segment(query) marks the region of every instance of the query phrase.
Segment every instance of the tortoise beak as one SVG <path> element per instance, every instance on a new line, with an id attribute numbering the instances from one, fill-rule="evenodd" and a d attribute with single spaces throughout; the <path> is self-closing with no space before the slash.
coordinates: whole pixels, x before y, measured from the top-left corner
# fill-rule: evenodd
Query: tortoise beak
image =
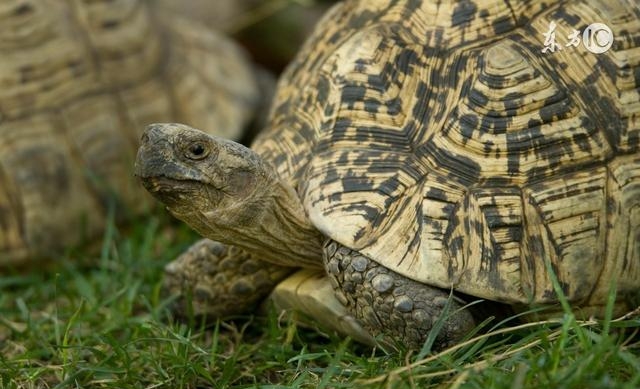
<path id="1" fill-rule="evenodd" d="M 153 124 L 148 126 L 142 135 L 140 147 L 139 147 L 134 167 L 134 175 L 143 180 L 147 178 L 160 175 L 161 169 L 166 166 L 166 158 L 167 154 L 172 148 L 167 138 L 163 134 L 160 125 Z"/>
<path id="2" fill-rule="evenodd" d="M 170 124 L 150 124 L 141 137 L 141 144 L 138 150 L 134 167 L 134 175 L 140 178 L 144 182 L 147 178 L 164 177 L 178 180 L 185 179 L 197 179 L 197 175 L 177 157 L 174 145 L 175 141 L 175 132 Z"/>

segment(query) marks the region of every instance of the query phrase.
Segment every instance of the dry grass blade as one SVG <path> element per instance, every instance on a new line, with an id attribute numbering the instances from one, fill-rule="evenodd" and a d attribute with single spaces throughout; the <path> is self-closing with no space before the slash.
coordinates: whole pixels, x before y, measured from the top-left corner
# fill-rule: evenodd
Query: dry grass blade
<path id="1" fill-rule="evenodd" d="M 516 332 L 525 329 L 532 328 L 544 325 L 558 325 L 563 323 L 563 319 L 550 319 L 540 321 L 532 322 L 488 332 L 477 336 L 446 349 L 438 353 L 372 378 L 358 381 L 364 384 L 372 384 L 384 382 L 388 380 L 392 382 L 395 378 L 416 368 L 425 365 L 473 344 L 497 335 L 502 335 Z M 463 365 L 462 368 L 442 370 L 436 372 L 414 375 L 413 378 L 434 378 L 453 374 L 460 371 L 477 370 L 489 366 L 489 365 L 536 346 L 540 344 L 542 340 L 535 340 L 517 348 L 471 363 Z M 611 321 L 618 322 L 631 319 L 640 315 L 640 307 L 637 308 Z M 576 320 L 576 324 L 580 327 L 592 327 L 601 323 L 595 319 L 591 318 L 587 320 Z M 563 331 L 559 329 L 549 333 L 547 339 L 552 340 L 557 339 Z"/>

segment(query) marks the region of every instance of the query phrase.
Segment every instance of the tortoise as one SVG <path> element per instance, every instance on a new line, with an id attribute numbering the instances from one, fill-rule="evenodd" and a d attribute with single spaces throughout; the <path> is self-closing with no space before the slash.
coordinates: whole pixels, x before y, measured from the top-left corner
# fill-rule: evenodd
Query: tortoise
<path id="1" fill-rule="evenodd" d="M 0 8 L 0 172 L 0 267 L 25 263 L 29 259 L 54 256 L 83 239 L 95 236 L 103 229 L 111 208 L 116 208 L 121 216 L 147 208 L 146 194 L 130 174 L 142 128 L 150 122 L 180 120 L 232 139 L 239 139 L 261 99 L 253 67 L 242 49 L 225 36 L 187 20 L 163 13 L 147 1 L 59 1 L 12 0 L 3 2 Z"/>
<path id="2" fill-rule="evenodd" d="M 275 288 L 273 298 L 365 340 L 373 336 L 419 348 L 438 322 L 438 345 L 459 341 L 480 319 L 464 305 L 479 298 L 523 309 L 533 306 L 550 307 L 547 314 L 556 314 L 562 294 L 581 315 L 601 315 L 612 287 L 616 290 L 615 310 L 626 311 L 640 284 L 640 102 L 640 7 L 634 0 L 553 2 L 484 0 L 472 1 L 358 0 L 339 3 L 329 11 L 279 81 L 267 126 L 249 148 L 177 123 L 153 124 L 145 131 L 136 161 L 136 173 L 146 188 L 176 216 L 211 241 L 201 241 L 167 268 L 167 289 L 184 298 L 192 296 L 195 312 L 219 317 L 251 309 L 251 305 Z"/>

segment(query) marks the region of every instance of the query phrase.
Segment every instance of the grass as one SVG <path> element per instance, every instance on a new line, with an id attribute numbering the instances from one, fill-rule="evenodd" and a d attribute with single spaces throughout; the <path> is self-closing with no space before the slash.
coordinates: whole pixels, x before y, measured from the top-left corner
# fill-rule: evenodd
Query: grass
<path id="1" fill-rule="evenodd" d="M 484 325 L 491 333 L 480 332 L 453 348 L 434 353 L 427 347 L 420 351 L 388 353 L 360 345 L 346 339 L 299 327 L 294 316 L 280 316 L 271 310 L 267 314 L 240 318 L 208 327 L 198 321 L 186 324 L 173 319 L 166 308 L 171 301 L 161 296 L 162 267 L 197 237 L 182 227 L 166 227 L 167 220 L 152 218 L 141 221 L 125 234 L 112 228 L 107 231 L 100 255 L 92 257 L 82 252 L 70 253 L 46 271 L 18 272 L 0 277 L 0 387 L 5 388 L 330 388 L 346 387 L 381 388 L 635 388 L 640 387 L 640 344 L 635 333 L 640 326 L 637 315 L 632 314 L 618 319 L 578 321 L 567 307 L 563 318 L 511 327 L 490 322 Z"/>

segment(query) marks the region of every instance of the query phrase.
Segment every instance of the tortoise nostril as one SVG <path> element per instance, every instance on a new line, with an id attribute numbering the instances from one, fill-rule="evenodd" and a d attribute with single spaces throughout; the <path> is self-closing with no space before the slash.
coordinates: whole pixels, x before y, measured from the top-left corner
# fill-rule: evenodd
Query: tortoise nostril
<path id="1" fill-rule="evenodd" d="M 151 141 L 152 138 L 155 139 L 162 133 L 162 124 L 154 123 L 148 125 L 142 135 L 141 140 L 142 144 L 144 144 Z"/>

